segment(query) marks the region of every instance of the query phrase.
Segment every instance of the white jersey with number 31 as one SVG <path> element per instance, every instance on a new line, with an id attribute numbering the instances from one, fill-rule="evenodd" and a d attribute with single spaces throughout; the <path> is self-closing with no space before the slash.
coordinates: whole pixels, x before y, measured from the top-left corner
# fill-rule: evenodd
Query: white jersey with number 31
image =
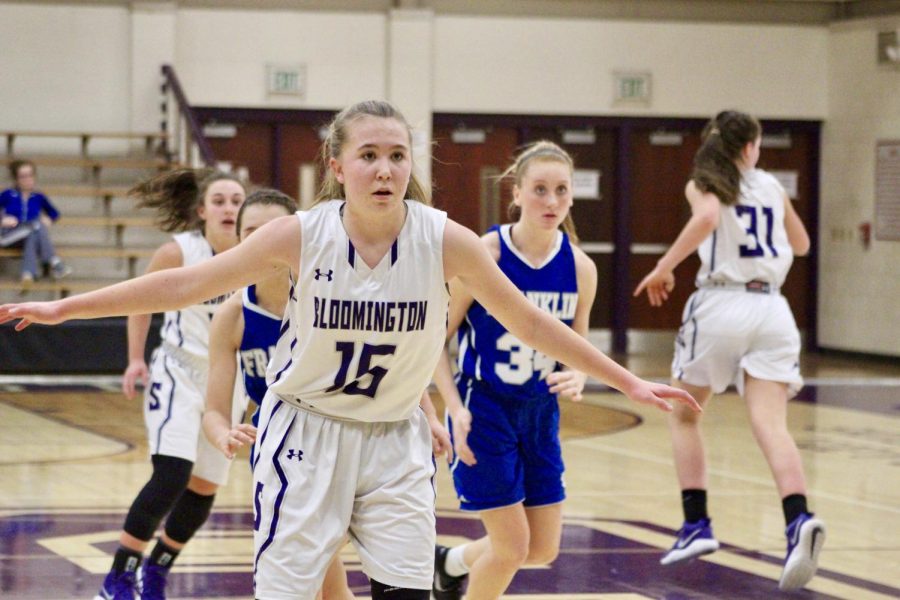
<path id="1" fill-rule="evenodd" d="M 707 282 L 726 283 L 745 283 L 751 281 L 764 281 L 776 288 L 781 287 L 793 260 L 793 254 L 784 225 L 786 195 L 784 189 L 774 176 L 762 170 L 756 169 L 743 173 L 738 203 L 732 206 L 721 205 L 719 227 L 699 246 L 698 253 L 702 262 L 696 281 L 698 288 Z"/>
<path id="2" fill-rule="evenodd" d="M 403 228 L 387 254 L 371 269 L 356 251 L 342 224 L 343 200 L 333 200 L 298 213 L 302 230 L 300 276 L 292 290 L 281 332 L 267 375 L 270 390 L 284 401 L 327 417 L 366 422 L 388 422 L 408 419 L 418 405 L 422 393 L 427 386 L 444 344 L 449 296 L 445 285 L 442 250 L 446 214 L 416 201 L 406 201 L 407 213 Z"/>

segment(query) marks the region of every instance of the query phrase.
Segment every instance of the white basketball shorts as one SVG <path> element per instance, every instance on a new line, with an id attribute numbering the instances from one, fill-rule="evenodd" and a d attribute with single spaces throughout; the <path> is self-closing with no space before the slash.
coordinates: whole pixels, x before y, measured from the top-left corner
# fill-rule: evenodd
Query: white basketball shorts
<path id="1" fill-rule="evenodd" d="M 676 341 L 671 377 L 691 385 L 712 388 L 713 393 L 721 393 L 732 383 L 743 396 L 744 372 L 756 378 L 788 384 L 790 398 L 804 385 L 799 366 L 800 340 L 799 332 L 786 299 L 778 293 L 767 294 L 733 290 L 700 289 L 694 292 L 687 302 Z"/>
<path id="2" fill-rule="evenodd" d="M 409 420 L 389 423 L 372 423 L 343 421 L 316 415 L 283 402 L 270 392 L 265 396 L 261 409 L 254 478 L 255 598 L 262 600 L 313 600 L 321 585 L 328 565 L 348 534 L 359 555 L 365 574 L 386 585 L 417 589 L 431 589 L 435 535 L 435 507 L 434 472 L 430 431 L 424 414 L 418 409 Z"/>
<path id="3" fill-rule="evenodd" d="M 150 455 L 157 454 L 177 457 L 194 462 L 191 474 L 220 486 L 227 483 L 230 461 L 208 441 L 202 431 L 201 424 L 205 401 L 207 369 L 200 365 L 189 365 L 169 355 L 163 347 L 154 352 L 150 367 L 150 382 L 145 392 L 144 405 L 144 415 L 148 436 Z M 247 399 L 242 390 L 242 383 L 238 382 L 232 402 L 232 423 L 239 423 L 246 409 Z"/>

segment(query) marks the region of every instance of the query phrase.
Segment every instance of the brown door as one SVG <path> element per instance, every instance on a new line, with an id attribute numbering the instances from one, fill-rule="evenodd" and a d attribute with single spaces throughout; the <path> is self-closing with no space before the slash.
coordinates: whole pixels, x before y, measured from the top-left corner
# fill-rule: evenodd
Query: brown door
<path id="1" fill-rule="evenodd" d="M 433 131 L 434 142 L 432 166 L 433 196 L 435 206 L 447 212 L 450 218 L 480 234 L 488 227 L 498 221 L 506 221 L 506 206 L 509 201 L 509 193 L 501 184 L 499 176 L 510 163 L 518 142 L 518 131 L 511 127 L 496 127 L 467 130 L 464 134 L 456 126 L 435 124 Z"/>
<path id="2" fill-rule="evenodd" d="M 307 166 L 315 171 L 315 191 L 318 191 L 318 185 L 322 175 L 319 159 L 319 153 L 321 142 L 319 138 L 319 126 L 302 123 L 277 124 L 276 134 L 278 169 L 277 173 L 278 181 L 277 188 L 296 199 L 301 200 L 300 188 L 301 168 Z"/>
<path id="3" fill-rule="evenodd" d="M 700 144 L 700 124 L 695 128 L 665 131 L 637 128 L 631 141 L 633 150 L 631 166 L 632 180 L 631 231 L 633 244 L 629 267 L 629 277 L 632 288 L 654 267 L 656 262 L 674 240 L 690 216 L 690 208 L 684 196 L 684 188 L 692 169 L 693 157 Z M 782 171 L 797 178 L 798 197 L 793 202 L 800 216 L 809 227 L 812 214 L 811 189 L 811 175 L 814 171 L 811 134 L 802 131 L 785 134 L 780 132 L 764 145 L 758 167 L 770 171 Z M 677 329 L 680 325 L 681 313 L 688 296 L 694 291 L 694 279 L 700 264 L 695 252 L 676 269 L 676 287 L 668 302 L 660 308 L 651 308 L 645 295 L 633 301 L 630 308 L 629 327 L 637 329 Z M 782 291 L 791 305 L 800 330 L 806 329 L 809 323 L 808 312 L 813 288 L 808 258 L 797 258 Z"/>
<path id="4" fill-rule="evenodd" d="M 241 169 L 246 169 L 251 183 L 262 186 L 273 186 L 272 176 L 273 168 L 271 141 L 273 126 L 265 123 L 232 123 L 235 128 L 235 134 L 230 137 L 207 137 L 216 160 L 231 163 L 233 172 L 237 172 Z"/>
<path id="5" fill-rule="evenodd" d="M 644 276 L 651 271 L 660 257 L 675 239 L 690 215 L 690 209 L 684 195 L 684 188 L 690 174 L 694 154 L 700 143 L 699 130 L 682 129 L 663 131 L 653 128 L 636 128 L 631 139 L 632 154 L 630 158 L 631 184 L 630 231 L 632 243 L 629 264 L 629 286 L 632 291 Z M 668 302 L 657 308 L 651 307 L 645 296 L 631 300 L 629 308 L 629 329 L 677 329 L 680 325 L 681 311 L 688 297 L 694 290 L 693 278 L 700 265 L 695 253 L 676 269 L 676 287 Z"/>

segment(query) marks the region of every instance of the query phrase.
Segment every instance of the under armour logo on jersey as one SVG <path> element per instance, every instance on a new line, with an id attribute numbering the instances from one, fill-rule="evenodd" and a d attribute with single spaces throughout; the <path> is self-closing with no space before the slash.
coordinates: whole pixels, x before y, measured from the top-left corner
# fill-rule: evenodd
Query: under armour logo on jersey
<path id="1" fill-rule="evenodd" d="M 301 450 L 289 449 L 287 455 L 287 460 L 291 460 L 295 458 L 300 462 L 303 458 L 303 451 Z"/>
<path id="2" fill-rule="evenodd" d="M 327 281 L 331 282 L 333 278 L 333 270 L 329 269 L 327 273 L 321 272 L 319 268 L 315 268 L 315 280 L 319 280 L 321 276 L 322 277 L 326 277 Z"/>

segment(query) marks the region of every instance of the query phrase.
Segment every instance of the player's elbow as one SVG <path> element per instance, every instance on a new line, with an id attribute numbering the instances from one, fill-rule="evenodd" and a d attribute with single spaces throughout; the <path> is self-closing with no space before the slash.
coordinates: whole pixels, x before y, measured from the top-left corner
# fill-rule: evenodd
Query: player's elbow
<path id="1" fill-rule="evenodd" d="M 805 256 L 809 253 L 811 246 L 811 241 L 808 235 L 804 234 L 802 235 L 795 235 L 790 237 L 789 241 L 793 252 L 795 256 Z"/>

